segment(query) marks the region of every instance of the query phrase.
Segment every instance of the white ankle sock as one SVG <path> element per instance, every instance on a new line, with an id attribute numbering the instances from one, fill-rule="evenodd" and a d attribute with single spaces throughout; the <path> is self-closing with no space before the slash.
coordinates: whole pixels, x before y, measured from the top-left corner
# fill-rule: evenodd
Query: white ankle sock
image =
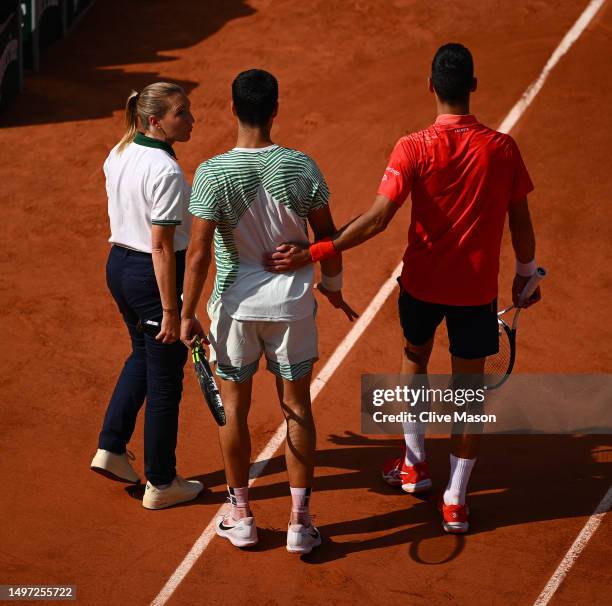
<path id="1" fill-rule="evenodd" d="M 406 453 L 405 457 L 406 465 L 411 466 L 425 461 L 425 432 L 426 426 L 422 423 L 404 423 L 403 425 L 405 434 L 404 435 L 406 447 Z"/>
<path id="2" fill-rule="evenodd" d="M 312 488 L 298 488 L 290 487 L 290 489 L 292 500 L 292 514 L 297 514 L 300 523 L 307 523 L 309 511 L 310 499 Z"/>
<path id="3" fill-rule="evenodd" d="M 238 520 L 244 517 L 249 513 L 248 486 L 244 487 L 233 487 L 227 486 L 230 499 L 231 509 L 231 515 L 234 520 Z"/>
<path id="4" fill-rule="evenodd" d="M 450 456 L 451 470 L 449 481 L 443 496 L 445 505 L 464 505 L 466 496 L 467 487 L 476 459 L 470 459 L 458 458 L 451 454 Z"/>

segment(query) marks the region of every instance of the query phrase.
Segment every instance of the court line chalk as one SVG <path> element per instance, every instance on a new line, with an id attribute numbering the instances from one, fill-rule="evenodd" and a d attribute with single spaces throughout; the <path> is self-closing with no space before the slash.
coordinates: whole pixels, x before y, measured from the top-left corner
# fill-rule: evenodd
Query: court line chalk
<path id="1" fill-rule="evenodd" d="M 542 88 L 552 70 L 558 62 L 567 52 L 580 36 L 604 3 L 606 0 L 592 0 L 587 6 L 583 12 L 561 41 L 545 65 L 539 76 L 527 89 L 508 114 L 499 127 L 498 130 L 505 133 L 509 133 L 518 121 Z"/>
<path id="2" fill-rule="evenodd" d="M 599 526 L 607 512 L 612 508 L 612 485 L 607 492 L 593 513 L 587 521 L 576 539 L 570 548 L 535 602 L 533 606 L 543 606 L 547 605 L 588 543 Z"/>
<path id="3" fill-rule="evenodd" d="M 592 0 L 585 10 L 564 37 L 545 65 L 538 79 L 531 84 L 502 122 L 498 129 L 508 134 L 540 91 L 550 72 L 562 57 L 579 37 L 606 0 Z M 311 384 L 311 398 L 313 402 L 386 301 L 396 286 L 396 276 L 400 273 L 402 264 L 400 263 L 347 335 L 336 349 L 330 358 Z M 151 601 L 151 606 L 163 606 L 169 599 L 207 547 L 215 534 L 215 519 L 224 510 L 224 505 L 218 511 L 155 598 Z M 249 487 L 261 475 L 270 459 L 280 447 L 285 437 L 285 424 L 282 423 L 251 466 L 249 477 Z"/>

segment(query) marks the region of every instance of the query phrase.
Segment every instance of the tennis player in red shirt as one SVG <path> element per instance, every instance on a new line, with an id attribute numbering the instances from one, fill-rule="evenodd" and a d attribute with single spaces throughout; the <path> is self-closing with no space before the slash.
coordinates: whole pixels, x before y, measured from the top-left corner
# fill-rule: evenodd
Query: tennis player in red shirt
<path id="1" fill-rule="evenodd" d="M 330 241 L 318 242 L 305 249 L 289 244 L 280 245 L 267 259 L 269 271 L 290 271 L 306 263 L 325 259 L 361 243 L 383 231 L 410 193 L 412 198 L 411 219 L 400 284 L 399 313 L 405 341 L 401 372 L 405 374 L 426 374 L 436 328 L 446 318 L 453 376 L 482 376 L 486 357 L 498 352 L 497 294 L 500 248 L 506 214 L 516 257 L 516 275 L 512 286 L 513 303 L 518 305 L 518 295 L 536 269 L 535 239 L 526 196 L 534 187 L 513 138 L 480 124 L 469 109 L 470 95 L 477 87 L 470 50 L 455 43 L 441 46 L 433 58 L 429 89 L 435 95 L 438 115 L 434 123 L 426 129 L 402 137 L 394 148 L 371 208 L 336 233 Z M 463 533 L 468 530 L 468 509 L 465 503 L 467 486 L 477 455 L 478 435 L 458 434 L 451 438 L 450 479 L 439 503 L 446 532 Z M 401 456 L 384 464 L 383 479 L 413 494 L 432 487 L 425 456 L 423 426 L 405 425 L 405 449 Z M 340 295 L 323 292 L 336 307 L 344 305 Z M 539 288 L 523 307 L 531 305 L 540 299 Z"/>

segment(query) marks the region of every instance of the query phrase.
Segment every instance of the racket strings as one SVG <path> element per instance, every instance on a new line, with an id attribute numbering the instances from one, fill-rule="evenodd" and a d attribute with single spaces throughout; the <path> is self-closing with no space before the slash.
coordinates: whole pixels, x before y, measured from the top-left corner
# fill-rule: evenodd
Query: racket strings
<path id="1" fill-rule="evenodd" d="M 510 368 L 512 357 L 512 348 L 508 329 L 503 324 L 499 325 L 500 332 L 499 345 L 499 349 L 498 353 L 487 357 L 485 363 L 485 373 L 489 378 L 487 383 L 495 382 L 507 374 Z"/>

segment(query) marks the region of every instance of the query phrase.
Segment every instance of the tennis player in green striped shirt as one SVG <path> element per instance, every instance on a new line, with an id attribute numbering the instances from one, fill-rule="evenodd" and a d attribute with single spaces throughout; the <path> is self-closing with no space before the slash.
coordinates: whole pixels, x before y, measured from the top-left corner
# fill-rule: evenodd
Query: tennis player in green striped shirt
<path id="1" fill-rule="evenodd" d="M 257 544 L 257 531 L 248 500 L 248 481 L 251 447 L 247 418 L 251 402 L 252 379 L 263 353 L 269 370 L 275 375 L 279 400 L 287 422 L 286 459 L 292 498 L 292 508 L 287 537 L 287 550 L 296 553 L 308 553 L 322 542 L 318 531 L 312 524 L 308 509 L 313 480 L 316 434 L 312 415 L 309 389 L 313 364 L 318 358 L 312 264 L 287 274 L 269 273 L 263 267 L 264 254 L 284 243 L 308 245 L 308 222 L 317 240 L 334 234 L 335 228 L 328 204 L 329 190 L 315 162 L 303 153 L 274 144 L 269 136 L 278 108 L 278 85 L 275 76 L 261 70 L 249 70 L 238 75 L 232 84 L 232 107 L 239 123 L 236 147 L 201 164 L 196 171 L 189 209 L 194 216 L 186 267 L 180 338 L 189 346 L 195 336 L 205 336 L 195 312 L 212 259 L 211 250 L 214 239 L 216 276 L 209 304 L 211 361 L 215 362 L 228 422 L 219 431 L 231 506 L 227 514 L 216 519 L 216 532 L 240 548 Z M 342 264 L 340 256 L 322 262 L 322 279 L 318 289 L 351 320 L 357 315 L 342 299 Z"/>

